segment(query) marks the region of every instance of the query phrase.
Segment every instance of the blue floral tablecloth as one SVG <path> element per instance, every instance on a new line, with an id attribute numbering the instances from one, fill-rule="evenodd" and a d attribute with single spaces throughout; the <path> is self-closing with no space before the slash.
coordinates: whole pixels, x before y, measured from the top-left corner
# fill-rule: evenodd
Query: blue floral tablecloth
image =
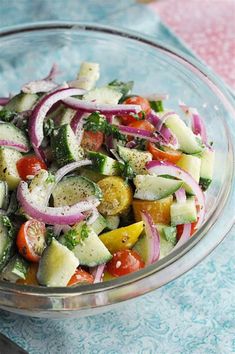
<path id="1" fill-rule="evenodd" d="M 122 305 L 119 309 L 101 315 L 80 319 L 52 320 L 28 318 L 0 311 L 0 331 L 15 341 L 30 353 L 35 354 L 76 354 L 80 353 L 127 354 L 222 354 L 235 353 L 235 260 L 234 256 L 235 242 L 235 228 L 233 228 L 226 240 L 203 262 L 185 275 L 161 289 Z M 44 20 L 74 20 L 95 22 L 134 29 L 153 36 L 189 53 L 188 49 L 160 22 L 159 18 L 143 5 L 136 4 L 134 0 L 85 0 L 69 0 L 65 1 L 59 0 L 50 1 L 46 0 L 11 0 L 0 0 L 0 27 L 28 22 Z"/>

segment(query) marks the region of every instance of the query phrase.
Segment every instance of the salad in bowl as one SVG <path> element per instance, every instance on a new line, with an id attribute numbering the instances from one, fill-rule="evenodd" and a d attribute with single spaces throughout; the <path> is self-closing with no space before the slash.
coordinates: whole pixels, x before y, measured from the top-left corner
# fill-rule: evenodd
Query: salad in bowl
<path id="1" fill-rule="evenodd" d="M 0 275 L 2 280 L 22 284 L 55 287 L 75 286 L 85 283 L 97 283 L 132 273 L 158 261 L 186 242 L 203 223 L 205 212 L 205 192 L 212 182 L 215 152 L 208 140 L 204 123 L 197 110 L 179 101 L 179 113 L 167 108 L 167 95 L 155 93 L 140 96 L 134 90 L 132 81 L 123 82 L 116 79 L 100 87 L 96 84 L 100 74 L 99 63 L 82 62 L 77 78 L 70 82 L 56 83 L 57 66 L 53 66 L 47 78 L 26 83 L 18 94 L 10 98 L 0 97 Z"/>

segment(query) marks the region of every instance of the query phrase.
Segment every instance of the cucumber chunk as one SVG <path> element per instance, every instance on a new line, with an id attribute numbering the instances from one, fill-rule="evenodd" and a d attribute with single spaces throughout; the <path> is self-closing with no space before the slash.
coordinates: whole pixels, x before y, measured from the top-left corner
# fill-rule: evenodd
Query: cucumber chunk
<path id="1" fill-rule="evenodd" d="M 5 181 L 1 181 L 0 179 L 0 209 L 6 209 L 8 205 L 9 198 L 8 193 L 8 185 Z"/>
<path id="2" fill-rule="evenodd" d="M 131 149 L 118 145 L 117 148 L 118 153 L 121 158 L 126 162 L 128 162 L 130 166 L 136 174 L 147 174 L 147 171 L 145 167 L 146 163 L 152 160 L 152 156 L 151 153 L 137 150 L 138 149 Z"/>
<path id="3" fill-rule="evenodd" d="M 134 198 L 140 199 L 143 200 L 158 200 L 166 197 L 172 194 L 180 188 L 182 187 L 183 183 L 182 181 L 178 180 L 170 179 L 162 177 L 155 176 L 149 175 L 137 175 L 134 179 L 133 181 L 136 187 Z"/>
<path id="4" fill-rule="evenodd" d="M 80 66 L 80 69 L 77 77 L 79 86 L 78 88 L 84 89 L 86 90 L 90 90 L 94 87 L 96 82 L 99 78 L 99 65 L 98 63 L 86 62 L 82 62 Z"/>
<path id="5" fill-rule="evenodd" d="M 38 282 L 42 285 L 50 287 L 56 286 L 54 287 L 66 286 L 74 273 L 79 264 L 78 260 L 74 253 L 57 241 L 58 240 L 53 239 L 51 243 L 44 251 L 40 260 L 37 275 Z"/>
<path id="6" fill-rule="evenodd" d="M 13 111 L 20 112 L 21 112 L 32 109 L 35 104 L 39 98 L 40 97 L 36 94 L 24 93 L 19 93 L 12 98 L 5 107 L 6 108 Z"/>
<path id="7" fill-rule="evenodd" d="M 111 176 L 118 175 L 119 171 L 119 162 L 103 154 L 102 153 L 89 151 L 88 154 L 88 158 L 92 160 L 92 164 L 91 168 L 96 171 L 104 175 Z"/>
<path id="8" fill-rule="evenodd" d="M 107 226 L 107 222 L 105 218 L 100 214 L 99 214 L 98 218 L 96 220 L 92 225 L 91 223 L 91 227 L 96 234 L 99 235 Z"/>
<path id="9" fill-rule="evenodd" d="M 193 133 L 191 129 L 187 127 L 183 120 L 181 120 L 179 116 L 177 114 L 173 114 L 169 116 L 165 122 L 166 126 L 176 135 L 181 150 L 186 153 L 191 154 L 195 154 L 200 153 L 203 149 L 202 143 L 200 141 Z"/>
<path id="10" fill-rule="evenodd" d="M 194 197 L 190 197 L 184 202 L 174 202 L 171 206 L 170 212 L 171 216 L 171 225 L 174 226 L 181 224 L 191 223 L 197 221 L 197 213 L 195 201 Z"/>
<path id="11" fill-rule="evenodd" d="M 213 150 L 208 149 L 204 150 L 201 156 L 201 161 L 200 178 L 200 182 L 199 182 L 201 186 L 204 191 L 208 188 L 211 183 L 213 177 L 213 173 L 215 156 L 215 151 Z"/>
<path id="12" fill-rule="evenodd" d="M 194 179 L 197 183 L 199 183 L 200 173 L 201 163 L 201 159 L 198 157 L 190 155 L 182 154 L 181 158 L 179 160 L 176 164 L 181 168 L 190 174 Z M 183 187 L 189 194 L 193 194 L 193 193 L 190 187 L 186 184 L 184 184 Z"/>
<path id="13" fill-rule="evenodd" d="M 78 146 L 75 134 L 73 132 L 69 124 L 66 124 L 54 130 L 53 134 L 51 138 L 51 145 L 54 156 L 58 164 L 61 166 L 65 165 L 69 163 L 77 161 L 83 158 L 84 154 L 83 155 L 83 150 L 82 148 Z"/>
<path id="14" fill-rule="evenodd" d="M 28 262 L 20 256 L 19 255 L 15 255 L 15 256 L 11 258 L 9 262 L 3 270 L 1 275 L 1 279 L 11 282 L 15 283 L 18 279 L 25 279 L 26 277 L 29 266 Z"/>
<path id="15" fill-rule="evenodd" d="M 0 271 L 2 271 L 2 270 L 10 259 L 12 255 L 12 251 L 14 242 L 13 237 L 10 236 L 12 235 L 9 235 L 7 227 L 5 226 L 4 225 L 2 218 L 0 218 Z"/>
<path id="16" fill-rule="evenodd" d="M 102 197 L 102 192 L 98 185 L 92 181 L 85 177 L 79 176 L 72 176 L 65 178 L 60 182 L 59 182 L 52 193 L 55 207 L 60 207 L 68 205 L 70 206 L 84 199 L 89 196 L 93 195 L 99 199 L 103 198 Z"/>
<path id="17" fill-rule="evenodd" d="M 29 143 L 27 138 L 25 134 L 18 128 L 13 124 L 11 123 L 1 123 L 0 128 L 0 140 L 7 140 L 12 141 L 17 144 L 21 144 L 25 145 L 28 149 L 29 151 Z"/>
<path id="18" fill-rule="evenodd" d="M 77 244 L 72 251 L 77 258 L 78 258 L 81 265 L 92 267 L 100 264 L 105 263 L 113 257 L 105 246 L 91 227 L 86 228 L 88 232 L 85 239 L 82 236 L 82 230 L 84 223 L 79 223 L 72 229 L 76 231 L 75 237 Z M 65 240 L 66 235 L 62 235 L 59 241 L 63 244 L 66 244 L 66 238 Z"/>
<path id="19" fill-rule="evenodd" d="M 20 179 L 16 165 L 17 161 L 22 157 L 21 153 L 13 149 L 3 147 L 1 148 L 0 149 L 0 179 L 7 182 L 9 189 L 10 190 L 11 190 L 15 189 L 18 185 L 20 181 Z"/>
<path id="20" fill-rule="evenodd" d="M 119 101 L 122 96 L 122 93 L 121 93 L 116 90 L 106 86 L 107 87 L 96 88 L 92 90 L 85 94 L 84 93 L 83 99 L 87 101 L 90 101 L 94 102 L 98 104 L 118 104 Z"/>

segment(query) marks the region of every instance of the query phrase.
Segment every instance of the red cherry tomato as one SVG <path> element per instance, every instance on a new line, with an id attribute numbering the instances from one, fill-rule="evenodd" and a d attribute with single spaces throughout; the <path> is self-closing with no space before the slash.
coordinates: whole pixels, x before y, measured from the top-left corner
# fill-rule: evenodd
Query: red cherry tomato
<path id="1" fill-rule="evenodd" d="M 183 227 L 184 225 L 183 224 L 181 225 L 182 224 L 176 226 L 177 230 L 177 240 L 179 240 L 183 232 Z M 193 223 L 191 223 L 191 229 L 190 236 L 191 236 L 196 232 L 197 228 L 197 221 Z"/>
<path id="2" fill-rule="evenodd" d="M 140 129 L 152 132 L 155 130 L 155 127 L 149 122 L 145 120 L 139 120 L 141 121 L 134 120 L 136 121 L 131 123 L 127 126 L 132 127 L 138 129 Z"/>
<path id="3" fill-rule="evenodd" d="M 104 138 L 104 134 L 101 132 L 84 131 L 83 137 L 82 140 L 81 145 L 83 148 L 88 150 L 95 151 L 99 150 L 99 149 L 103 143 Z"/>
<path id="4" fill-rule="evenodd" d="M 41 169 L 43 169 L 47 170 L 47 167 L 45 163 L 41 160 L 35 156 L 26 156 L 18 160 L 16 164 L 17 168 L 20 178 L 26 181 L 28 176 L 36 175 Z"/>
<path id="5" fill-rule="evenodd" d="M 149 142 L 148 145 L 148 150 L 152 155 L 154 160 L 168 161 L 172 163 L 176 163 L 180 158 L 182 154 L 181 152 L 168 148 L 164 148 L 164 151 L 157 148 L 153 143 Z"/>
<path id="6" fill-rule="evenodd" d="M 76 285 L 80 283 L 87 283 L 92 284 L 94 281 L 94 277 L 89 273 L 85 271 L 79 267 L 80 268 L 77 268 L 74 274 L 71 278 L 67 286 L 72 286 Z"/>
<path id="7" fill-rule="evenodd" d="M 17 235 L 16 242 L 17 247 L 20 254 L 26 259 L 33 262 L 39 262 L 43 251 L 46 246 L 45 236 L 46 238 L 46 231 L 45 224 L 36 220 L 32 219 L 22 224 Z"/>
<path id="8" fill-rule="evenodd" d="M 131 273 L 139 270 L 143 268 L 144 268 L 145 264 L 142 260 L 138 253 L 132 250 L 122 250 L 117 252 L 116 252 L 110 262 L 107 263 L 107 271 L 113 276 L 117 277 Z"/>
<path id="9" fill-rule="evenodd" d="M 151 108 L 150 104 L 147 99 L 144 98 L 140 96 L 132 96 L 134 97 L 130 97 L 123 101 L 123 104 L 132 105 L 137 105 L 141 106 L 142 111 L 146 114 L 149 114 L 151 110 Z M 129 115 L 125 115 L 121 117 L 122 122 L 124 125 L 128 125 L 131 123 L 136 121 L 136 120 L 133 116 Z M 138 115 L 140 119 L 142 118 L 142 114 L 141 111 Z"/>

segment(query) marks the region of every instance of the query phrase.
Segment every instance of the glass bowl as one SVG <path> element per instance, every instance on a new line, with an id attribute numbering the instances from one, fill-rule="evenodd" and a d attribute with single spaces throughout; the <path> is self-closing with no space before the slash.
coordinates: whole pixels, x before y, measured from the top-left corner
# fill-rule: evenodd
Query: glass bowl
<path id="1" fill-rule="evenodd" d="M 224 238 L 231 228 L 234 222 L 235 193 L 234 188 L 234 159 L 233 150 L 235 126 L 234 122 L 235 112 L 233 99 L 223 83 L 203 65 L 177 51 L 140 34 L 92 24 L 62 23 L 41 23 L 11 28 L 0 32 L 0 96 L 16 93 L 23 83 L 45 76 L 54 62 L 58 63 L 61 71 L 60 81 L 72 79 L 76 76 L 81 60 L 99 62 L 101 67 L 101 78 L 99 84 L 106 83 L 116 78 L 122 80 L 135 80 L 134 92 L 139 93 L 167 92 L 171 96 L 165 105 L 177 111 L 179 99 L 197 108 L 205 120 L 209 137 L 213 140 L 216 152 L 215 175 L 206 199 L 206 220 L 198 232 L 184 245 L 160 261 L 140 271 L 112 281 L 93 285 L 84 285 L 72 288 L 50 288 L 27 286 L 0 282 L 0 308 L 21 314 L 43 317 L 77 316 L 92 315 L 102 311 L 111 309 L 114 305 L 146 293 L 162 286 L 186 272 L 207 256 Z"/>

